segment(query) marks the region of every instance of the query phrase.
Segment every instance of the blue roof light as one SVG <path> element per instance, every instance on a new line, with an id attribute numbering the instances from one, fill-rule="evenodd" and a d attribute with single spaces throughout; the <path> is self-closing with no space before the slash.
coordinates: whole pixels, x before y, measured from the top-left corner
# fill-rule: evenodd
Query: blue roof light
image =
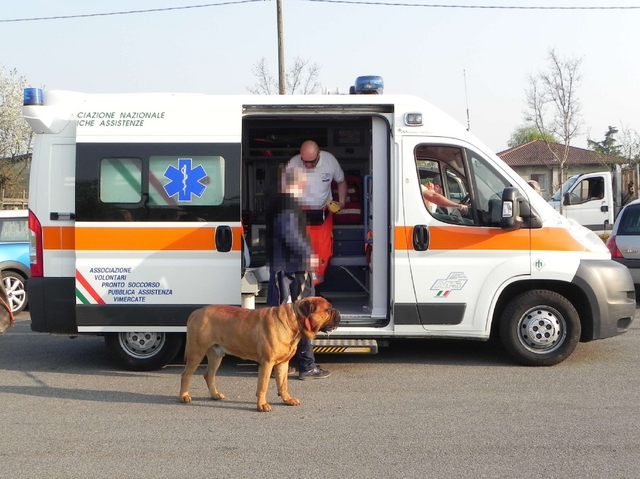
<path id="1" fill-rule="evenodd" d="M 374 76 L 370 75 L 368 76 L 361 76 L 356 79 L 354 87 L 350 88 L 350 93 L 359 94 L 383 94 L 383 80 L 381 76 Z"/>
<path id="2" fill-rule="evenodd" d="M 43 90 L 36 88 L 26 88 L 24 91 L 23 104 L 24 106 L 35 105 L 44 105 L 43 94 Z"/>

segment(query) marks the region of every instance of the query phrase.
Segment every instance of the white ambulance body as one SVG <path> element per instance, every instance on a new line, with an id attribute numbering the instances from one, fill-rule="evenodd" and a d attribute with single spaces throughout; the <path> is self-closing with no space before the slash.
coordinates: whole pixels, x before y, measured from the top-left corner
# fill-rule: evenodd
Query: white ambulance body
<path id="1" fill-rule="evenodd" d="M 279 167 L 297 153 L 303 140 L 312 139 L 337 157 L 349 181 L 349 205 L 334 218 L 334 254 L 320 290 L 341 312 L 342 324 L 328 339 L 320 336 L 314 344 L 317 352 L 375 352 L 376 342 L 409 337 L 436 337 L 486 339 L 499 334 L 509 354 L 523 365 L 556 365 L 570 355 L 578 342 L 610 337 L 627 331 L 635 314 L 635 290 L 628 270 L 613 261 L 597 235 L 562 218 L 504 163 L 454 120 L 423 100 L 409 96 L 377 95 L 271 96 L 220 96 L 193 94 L 88 94 L 28 89 L 23 114 L 36 133 L 30 184 L 30 228 L 32 232 L 32 275 L 28 287 L 33 331 L 75 335 L 80 333 L 103 334 L 111 351 L 130 369 L 154 369 L 172 360 L 183 342 L 186 318 L 194 309 L 206 304 L 262 304 L 266 287 L 265 207 L 277 188 Z M 421 197 L 421 184 L 440 178 L 448 197 L 469 206 L 466 216 L 446 207 L 430 212 Z M 249 268 L 244 269 L 243 230 L 250 255 Z"/>

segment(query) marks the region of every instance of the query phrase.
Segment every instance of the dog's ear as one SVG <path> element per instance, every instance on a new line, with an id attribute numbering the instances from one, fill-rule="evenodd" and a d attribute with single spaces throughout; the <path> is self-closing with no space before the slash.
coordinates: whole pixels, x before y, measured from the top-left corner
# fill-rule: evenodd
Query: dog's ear
<path id="1" fill-rule="evenodd" d="M 316 302 L 314 297 L 308 297 L 310 298 L 305 298 L 299 301 L 298 301 L 297 305 L 303 317 L 308 317 L 315 312 L 316 308 Z"/>

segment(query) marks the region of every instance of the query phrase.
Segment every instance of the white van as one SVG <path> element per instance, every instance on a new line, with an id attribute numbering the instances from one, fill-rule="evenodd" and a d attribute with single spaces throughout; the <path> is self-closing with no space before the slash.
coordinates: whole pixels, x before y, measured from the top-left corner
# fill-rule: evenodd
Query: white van
<path id="1" fill-rule="evenodd" d="M 620 174 L 616 175 L 615 180 L 610 170 L 576 175 L 569 177 L 561 187 L 554 194 L 548 202 L 555 210 L 560 211 L 562 203 L 562 215 L 594 231 L 610 231 L 621 205 L 621 201 L 614 192 L 620 192 Z"/>
<path id="2" fill-rule="evenodd" d="M 241 297 L 255 298 L 258 308 L 265 294 L 265 204 L 276 190 L 278 167 L 296 154 L 302 141 L 312 139 L 336 156 L 350 181 L 350 215 L 334 221 L 334 254 L 320 290 L 341 312 L 342 323 L 330 338 L 317 338 L 315 352 L 373 352 L 377 344 L 395 338 L 442 337 L 484 340 L 499 335 L 511 357 L 525 365 L 553 365 L 569 357 L 578 342 L 610 337 L 627 331 L 635 315 L 635 292 L 628 269 L 612 261 L 600 237 L 562 218 L 511 169 L 453 119 L 421 99 L 409 96 L 370 94 L 307 96 L 220 96 L 197 94 L 93 94 L 27 89 L 23 114 L 36 133 L 30 182 L 31 278 L 29 284 L 32 330 L 51 333 L 104 335 L 108 346 L 126 368 L 157 369 L 173 359 L 183 342 L 187 316 L 205 303 L 250 304 Z M 446 195 L 469 206 L 466 217 L 442 207 L 431 214 L 422 200 L 420 182 L 429 178 L 419 172 L 439 171 Z M 243 269 L 243 230 L 250 253 L 250 266 Z"/>

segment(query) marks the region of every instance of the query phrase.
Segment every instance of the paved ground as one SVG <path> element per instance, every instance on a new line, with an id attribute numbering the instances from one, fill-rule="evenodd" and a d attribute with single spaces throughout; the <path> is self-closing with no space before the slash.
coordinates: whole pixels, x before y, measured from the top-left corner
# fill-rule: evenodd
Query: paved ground
<path id="1" fill-rule="evenodd" d="M 28 313 L 22 313 L 16 326 L 0 337 L 0 421 L 3 439 L 0 451 L 0 478 L 111 478 L 115 477 L 166 478 L 205 477 L 248 478 L 297 478 L 319 476 L 326 478 L 563 478 L 640 478 L 640 322 L 624 336 L 580 345 L 570 359 L 552 368 L 529 368 L 513 365 L 501 348 L 490 343 L 463 341 L 401 341 L 373 356 L 321 356 L 319 362 L 334 373 L 325 381 L 291 381 L 290 389 L 303 404 L 291 408 L 279 402 L 272 383 L 269 398 L 275 409 L 270 413 L 255 412 L 256 364 L 226 357 L 218 384 L 228 399 L 219 403 L 209 399 L 203 378 L 195 376 L 191 391 L 195 401 L 189 405 L 178 403 L 180 364 L 147 374 L 121 371 L 111 362 L 101 337 L 84 337 L 73 339 L 30 332 Z"/>

